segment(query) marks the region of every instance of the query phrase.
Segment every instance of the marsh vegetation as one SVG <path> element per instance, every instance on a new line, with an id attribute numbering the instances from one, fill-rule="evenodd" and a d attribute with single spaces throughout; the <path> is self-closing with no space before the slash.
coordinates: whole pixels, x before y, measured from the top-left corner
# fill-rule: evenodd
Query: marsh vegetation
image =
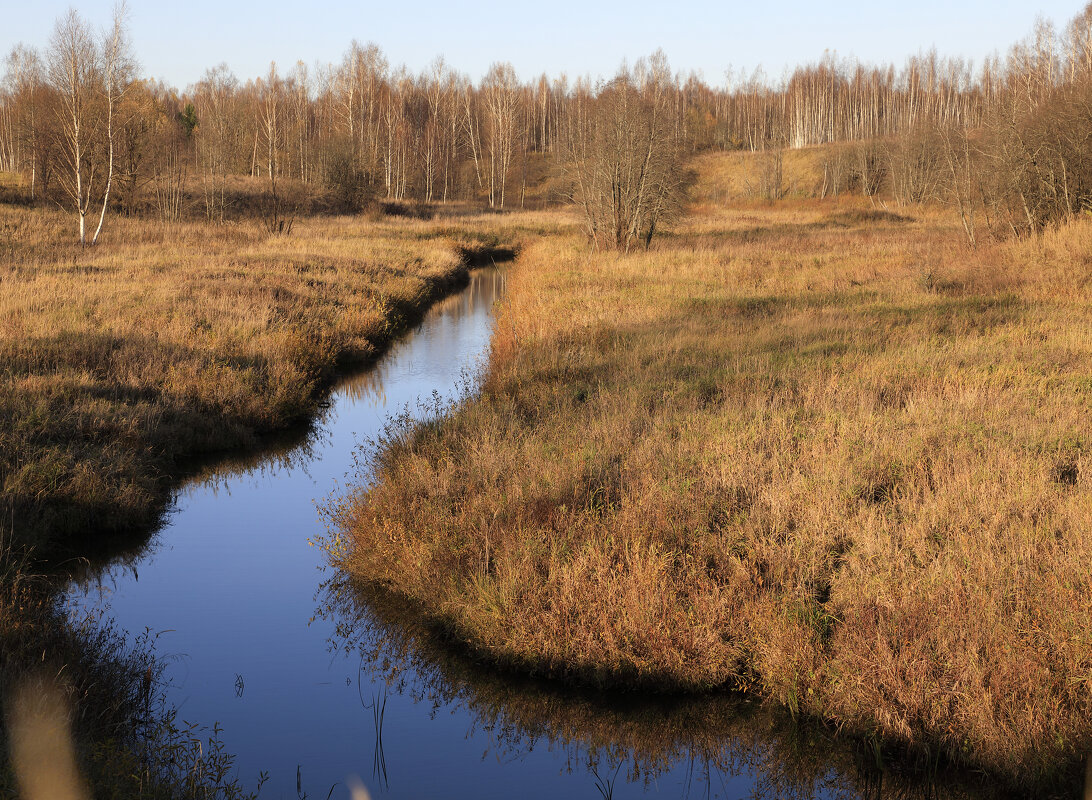
<path id="1" fill-rule="evenodd" d="M 13 423 L 0 431 L 0 498 L 6 519 L 18 518 L 13 546 L 86 556 L 108 532 L 147 529 L 161 512 L 169 492 L 196 456 L 255 444 L 259 436 L 310 416 L 339 369 L 373 360 L 387 342 L 438 297 L 465 284 L 470 263 L 488 254 L 494 242 L 487 224 L 474 231 L 474 223 L 372 222 L 336 217 L 302 222 L 292 237 L 274 237 L 253 227 L 208 227 L 184 222 L 166 229 L 137 220 L 117 220 L 118 243 L 87 250 L 69 240 L 63 212 L 39 210 L 32 213 L 0 206 L 0 220 L 14 241 L 6 262 L 0 304 L 0 412 Z"/>
<path id="2" fill-rule="evenodd" d="M 521 82 L 510 64 L 495 64 L 477 84 L 439 60 L 418 76 L 390 66 L 378 46 L 353 43 L 340 63 L 240 82 L 222 65 L 184 93 L 138 76 L 122 6 L 101 38 L 74 10 L 58 21 L 47 52 L 17 46 L 8 59 L 0 103 L 0 406 L 1 673 L 5 687 L 38 679 L 35 659 L 68 678 L 58 691 L 74 703 L 76 756 L 92 784 L 122 794 L 236 792 L 222 748 L 198 770 L 191 753 L 207 746 L 156 700 L 158 661 L 108 628 L 73 622 L 58 599 L 67 557 L 86 557 L 160 521 L 174 491 L 221 454 L 259 448 L 267 435 L 313 419 L 338 375 L 373 360 L 433 302 L 467 282 L 469 269 L 516 256 L 478 395 L 430 407 L 429 419 L 397 415 L 360 462 L 357 484 L 328 501 L 329 556 L 372 601 L 414 609 L 414 624 L 482 665 L 585 687 L 658 693 L 730 693 L 899 752 L 904 762 L 975 769 L 1012 793 L 1072 792 L 1092 743 L 1092 556 L 1089 452 L 1092 162 L 1087 135 L 1092 93 L 1092 5 L 1059 33 L 1045 22 L 1007 54 L 980 66 L 924 53 L 898 69 L 823 59 L 776 86 L 751 75 L 721 89 L 673 72 L 660 52 L 597 84 L 561 76 Z M 566 744 L 627 720 L 578 708 L 587 734 L 546 734 Z M 4 712 L 18 717 L 20 700 L 8 694 Z M 195 782 L 170 771 L 189 762 Z M 502 729 L 510 712 L 485 712 Z M 821 770 L 805 762 L 804 784 Z"/>
<path id="3" fill-rule="evenodd" d="M 599 685 L 679 690 L 737 689 L 854 730 L 996 772 L 1020 784 L 1059 778 L 1092 748 L 1088 664 L 1089 619 L 1087 453 L 1086 249 L 1092 230 L 1084 220 L 1034 240 L 968 250 L 951 215 L 920 206 L 912 217 L 874 211 L 865 199 L 723 206 L 699 203 L 650 253 L 589 254 L 578 235 L 561 233 L 529 244 L 511 276 L 481 396 L 435 424 L 393 437 L 373 457 L 377 483 L 336 508 L 338 523 L 355 538 L 341 564 L 359 579 L 411 598 L 433 622 L 484 660 L 532 673 Z"/>

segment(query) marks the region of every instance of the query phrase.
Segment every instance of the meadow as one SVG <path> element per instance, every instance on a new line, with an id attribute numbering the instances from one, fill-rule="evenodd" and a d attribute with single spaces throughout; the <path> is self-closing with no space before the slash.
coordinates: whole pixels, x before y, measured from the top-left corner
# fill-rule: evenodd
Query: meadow
<path id="1" fill-rule="evenodd" d="M 471 265 L 519 253 L 499 315 L 482 393 L 422 427 L 394 421 L 364 467 L 377 484 L 331 502 L 334 555 L 356 580 L 411 605 L 431 628 L 487 664 L 584 685 L 659 692 L 736 691 L 922 757 L 985 769 L 1020 788 L 1067 785 L 1092 745 L 1092 584 L 1089 574 L 1089 324 L 1092 222 L 1082 217 L 1032 238 L 968 246 L 951 209 L 843 195 L 819 200 L 823 152 L 817 148 L 786 156 L 783 200 L 761 201 L 762 162 L 738 153 L 696 158 L 688 213 L 646 251 L 596 253 L 566 209 L 485 215 L 459 206 L 437 215 L 307 216 L 297 221 L 290 236 L 273 236 L 257 225 L 115 219 L 103 244 L 86 250 L 72 243 L 70 218 L 57 210 L 0 205 L 3 292 L 0 296 L 0 411 L 13 422 L 0 433 L 10 586 L 25 587 L 26 567 L 13 554 L 28 546 L 40 555 L 87 554 L 122 531 L 147 530 L 162 513 L 172 489 L 204 459 L 260 445 L 264 434 L 308 419 L 339 372 L 369 361 L 429 304 L 463 282 Z M 49 595 L 19 589 L 3 602 L 6 676 L 27 675 L 26 655 L 41 644 L 108 673 L 139 701 L 141 653 L 91 631 L 65 631 Z M 117 707 L 109 725 L 131 724 L 134 711 Z M 102 740 L 102 724 L 83 741 Z M 87 695 L 87 708 L 110 708 Z"/>
<path id="2" fill-rule="evenodd" d="M 338 372 L 370 361 L 435 299 L 465 283 L 470 265 L 493 254 L 497 241 L 490 224 L 471 217 L 431 221 L 374 214 L 370 217 L 310 216 L 297 222 L 291 236 L 271 235 L 254 220 L 215 226 L 193 220 L 164 225 L 145 218 L 117 218 L 98 247 L 82 248 L 74 242 L 72 217 L 56 209 L 0 205 L 0 417 L 10 421 L 0 431 L 0 529 L 19 552 L 32 548 L 39 560 L 101 551 L 116 533 L 146 533 L 162 513 L 172 488 L 193 469 L 195 459 L 257 445 L 262 434 L 307 421 Z"/>
<path id="3" fill-rule="evenodd" d="M 856 196 L 760 202 L 726 186 L 736 166 L 708 155 L 700 169 L 688 216 L 647 251 L 596 254 L 559 212 L 555 234 L 528 241 L 510 275 L 481 395 L 422 427 L 393 424 L 366 466 L 379 482 L 331 502 L 334 554 L 357 580 L 413 603 L 436 629 L 487 663 L 571 682 L 656 691 L 737 690 L 913 753 L 986 770 L 1024 789 L 1072 777 L 1092 747 L 1092 612 L 1090 455 L 1092 221 L 1084 217 L 1024 240 L 967 245 L 953 211 L 926 206 L 895 207 Z"/>
<path id="4" fill-rule="evenodd" d="M 247 211 L 222 226 L 191 219 L 166 225 L 151 217 L 118 217 L 97 246 L 84 249 L 74 242 L 72 216 L 52 207 L 0 202 L 0 453 L 0 700 L 5 726 L 0 732 L 0 795 L 59 796 L 80 785 L 97 797 L 250 797 L 255 787 L 240 785 L 213 721 L 184 722 L 166 698 L 164 668 L 151 631 L 126 633 L 96 614 L 72 613 L 64 601 L 65 580 L 85 560 L 146 539 L 180 484 L 213 463 L 266 447 L 273 432 L 308 424 L 335 379 L 372 361 L 432 304 L 465 284 L 472 266 L 512 257 L 504 221 L 460 206 L 441 216 L 395 205 L 364 215 L 311 214 L 297 220 L 290 236 L 272 235 Z"/>

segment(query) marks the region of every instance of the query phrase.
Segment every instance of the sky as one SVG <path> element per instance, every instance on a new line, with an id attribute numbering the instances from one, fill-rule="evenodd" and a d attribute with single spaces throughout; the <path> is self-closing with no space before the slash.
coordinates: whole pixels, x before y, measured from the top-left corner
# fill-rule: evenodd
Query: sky
<path id="1" fill-rule="evenodd" d="M 439 54 L 452 66 L 478 80 L 494 61 L 510 61 L 523 80 L 543 73 L 610 77 L 624 60 L 633 61 L 662 47 L 675 71 L 698 72 L 712 85 L 724 85 L 726 69 L 749 72 L 760 65 L 775 82 L 790 67 L 818 60 L 828 50 L 869 63 L 901 63 L 907 56 L 935 46 L 941 55 L 958 55 L 980 61 L 1029 34 L 1040 15 L 1062 27 L 1084 7 L 1080 0 L 924 0 L 893 2 L 786 0 L 629 1 L 566 0 L 538 3 L 486 0 L 357 0 L 265 1 L 251 4 L 212 0 L 166 3 L 161 0 L 129 0 L 129 29 L 143 74 L 183 89 L 199 80 L 206 69 L 223 62 L 242 80 L 266 74 L 272 60 L 286 73 L 300 59 L 308 64 L 338 62 L 353 39 L 379 44 L 392 65 L 406 64 L 413 72 L 423 70 Z M 44 49 L 56 20 L 72 6 L 97 29 L 109 25 L 114 0 L 4 0 L 0 20 L 0 56 L 19 43 Z"/>

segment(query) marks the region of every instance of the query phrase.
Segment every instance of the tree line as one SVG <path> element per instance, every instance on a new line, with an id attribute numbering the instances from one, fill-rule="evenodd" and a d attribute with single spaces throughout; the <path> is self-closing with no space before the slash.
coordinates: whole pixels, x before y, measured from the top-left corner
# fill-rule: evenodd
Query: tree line
<path id="1" fill-rule="evenodd" d="M 272 231 L 288 232 L 303 195 L 313 188 L 338 210 L 355 211 L 378 199 L 430 203 L 472 199 L 499 208 L 526 205 L 529 188 L 546 182 L 583 211 L 590 239 L 607 248 L 646 243 L 678 206 L 682 158 L 705 149 L 745 149 L 767 153 L 819 144 L 854 143 L 831 151 L 823 193 L 855 189 L 872 196 L 886 189 L 900 202 L 940 200 L 956 205 L 972 242 L 979 226 L 1022 234 L 1092 202 L 1092 168 L 1084 135 L 1092 102 L 1092 10 L 1087 9 L 1059 33 L 1044 21 L 1005 57 L 989 58 L 976 70 L 965 60 L 924 52 L 901 66 L 868 66 L 829 54 L 774 85 L 759 71 L 714 88 L 695 75 L 673 74 L 660 53 L 606 80 L 542 76 L 521 82 L 511 64 L 497 62 L 477 83 L 439 58 L 419 73 L 391 65 L 378 45 L 353 42 L 339 62 L 311 67 L 301 63 L 243 82 L 221 63 L 184 91 L 139 76 L 125 24 L 126 7 L 118 6 L 111 26 L 98 35 L 74 10 L 58 20 L 44 52 L 18 44 L 7 57 L 0 99 L 0 170 L 22 174 L 30 200 L 51 199 L 76 213 L 81 241 L 96 241 L 109 207 L 130 214 L 149 211 L 169 221 L 195 210 L 220 223 L 239 205 L 238 178 L 262 179 L 265 188 L 263 213 Z M 776 160 L 770 162 L 770 195 L 778 194 Z"/>

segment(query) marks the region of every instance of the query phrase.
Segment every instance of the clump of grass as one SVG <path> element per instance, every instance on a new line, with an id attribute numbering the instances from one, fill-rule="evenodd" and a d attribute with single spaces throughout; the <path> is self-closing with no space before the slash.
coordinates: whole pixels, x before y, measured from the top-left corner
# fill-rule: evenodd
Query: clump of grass
<path id="1" fill-rule="evenodd" d="M 678 689 L 739 688 L 864 734 L 986 768 L 1025 786 L 1073 779 L 1076 761 L 1092 749 L 1092 540 L 1086 534 L 1092 499 L 1080 467 L 1089 439 L 1088 270 L 1060 256 L 1089 233 L 1083 222 L 1040 243 L 965 249 L 951 220 L 930 208 L 915 209 L 913 219 L 875 221 L 865 205 L 842 199 L 716 209 L 704 205 L 656 251 L 625 256 L 589 254 L 580 241 L 565 234 L 528 245 L 509 281 L 482 396 L 386 452 L 378 462 L 378 483 L 334 507 L 335 522 L 356 539 L 343 564 L 357 577 L 408 597 L 480 656 L 528 671 L 600 684 Z"/>

